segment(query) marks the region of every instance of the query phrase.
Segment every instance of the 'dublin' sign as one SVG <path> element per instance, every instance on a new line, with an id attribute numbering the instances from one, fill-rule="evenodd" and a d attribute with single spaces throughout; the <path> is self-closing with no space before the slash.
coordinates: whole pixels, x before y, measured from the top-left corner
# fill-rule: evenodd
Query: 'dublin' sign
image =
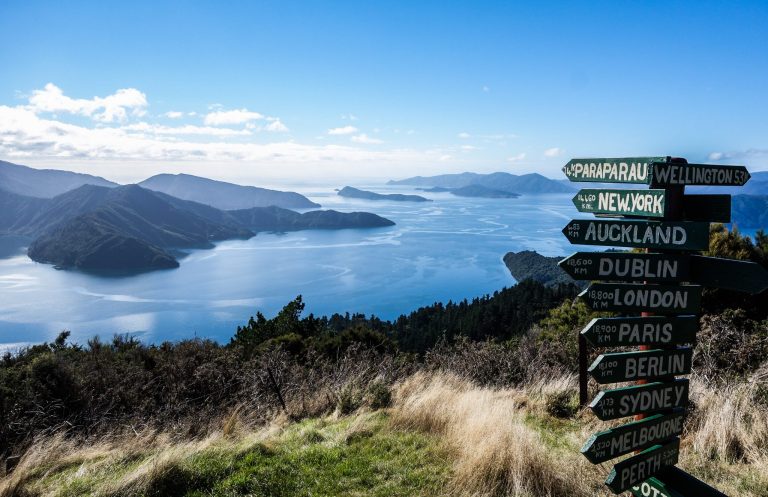
<path id="1" fill-rule="evenodd" d="M 578 295 L 592 310 L 606 311 L 629 312 L 646 311 L 664 314 L 696 314 L 700 309 L 701 303 L 702 287 L 695 285 L 672 286 L 664 285 L 652 285 L 625 283 L 594 283 Z"/>
<path id="2" fill-rule="evenodd" d="M 573 279 L 580 280 L 640 281 L 648 282 L 667 281 L 689 281 L 689 257 L 685 255 L 645 253 L 617 252 L 577 252 L 559 262 L 558 265 L 566 271 Z"/>
<path id="3" fill-rule="evenodd" d="M 671 414 L 658 414 L 608 430 L 594 434 L 584 445 L 581 450 L 582 454 L 593 464 L 601 463 L 637 450 L 641 450 L 663 442 L 681 434 L 683 430 L 683 423 L 685 416 L 685 412 L 681 410 Z"/>
<path id="4" fill-rule="evenodd" d="M 655 475 L 663 468 L 678 463 L 680 438 L 676 438 L 664 445 L 656 445 L 636 455 L 615 464 L 605 483 L 614 493 L 619 494 Z"/>
<path id="5" fill-rule="evenodd" d="M 580 334 L 596 347 L 647 345 L 664 346 L 695 343 L 699 322 L 697 316 L 691 316 L 651 316 L 637 317 L 595 318 L 586 325 Z"/>
<path id="6" fill-rule="evenodd" d="M 601 354 L 588 369 L 589 374 L 600 384 L 674 377 L 676 375 L 689 374 L 691 370 L 693 350 L 688 347 L 672 350 L 654 350 Z"/>
<path id="7" fill-rule="evenodd" d="M 590 404 L 590 408 L 599 419 L 605 421 L 640 414 L 647 414 L 684 407 L 688 405 L 689 379 L 677 379 L 670 382 L 657 382 L 600 391 Z"/>
<path id="8" fill-rule="evenodd" d="M 709 244 L 709 223 L 701 222 L 670 222 L 611 220 L 572 220 L 562 231 L 571 244 L 632 247 L 681 250 L 705 250 Z"/>

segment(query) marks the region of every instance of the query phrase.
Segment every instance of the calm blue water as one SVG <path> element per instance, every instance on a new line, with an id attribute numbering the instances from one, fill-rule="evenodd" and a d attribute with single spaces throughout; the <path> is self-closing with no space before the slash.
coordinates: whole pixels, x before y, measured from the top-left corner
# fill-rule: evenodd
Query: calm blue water
<path id="1" fill-rule="evenodd" d="M 283 234 L 260 234 L 248 241 L 227 241 L 210 250 L 192 251 L 178 269 L 124 277 L 100 277 L 73 271 L 58 271 L 47 265 L 34 263 L 21 252 L 11 255 L 13 248 L 0 251 L 0 348 L 10 348 L 51 339 L 63 329 L 71 330 L 73 339 L 82 342 L 96 334 L 109 338 L 115 333 L 132 333 L 147 341 L 173 340 L 195 336 L 227 341 L 237 326 L 259 311 L 270 317 L 297 295 L 302 293 L 309 313 L 361 312 L 389 319 L 436 301 L 458 300 L 482 295 L 515 283 L 501 260 L 505 252 L 532 249 L 546 255 L 564 255 L 574 250 L 559 230 L 576 214 L 569 195 L 524 196 L 517 199 L 473 199 L 456 197 L 446 193 L 422 194 L 436 201 L 426 204 L 341 199 L 329 188 L 323 192 L 302 192 L 325 207 L 345 211 L 362 210 L 374 212 L 397 222 L 395 227 L 363 230 L 305 231 Z M 414 192 L 410 189 L 373 187 L 377 191 Z"/>

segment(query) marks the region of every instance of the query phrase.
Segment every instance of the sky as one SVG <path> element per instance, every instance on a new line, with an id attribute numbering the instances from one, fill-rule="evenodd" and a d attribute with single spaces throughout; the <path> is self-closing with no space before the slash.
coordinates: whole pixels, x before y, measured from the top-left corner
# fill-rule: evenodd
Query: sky
<path id="1" fill-rule="evenodd" d="M 137 181 L 159 172 L 184 172 L 249 184 L 379 180 L 464 171 L 530 173 L 562 178 L 561 168 L 570 158 L 673 155 L 697 162 L 746 165 L 753 171 L 768 169 L 768 1 L 620 1 L 600 2 L 304 1 L 66 1 L 3 0 L 0 4 L 0 159 L 22 164 L 88 172 L 121 182 Z"/>

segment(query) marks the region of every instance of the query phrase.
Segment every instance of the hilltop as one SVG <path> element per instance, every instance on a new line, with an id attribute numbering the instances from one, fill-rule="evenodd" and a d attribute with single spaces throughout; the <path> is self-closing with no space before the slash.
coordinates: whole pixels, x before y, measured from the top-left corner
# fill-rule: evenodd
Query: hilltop
<path id="1" fill-rule="evenodd" d="M 363 190 L 348 186 L 346 186 L 338 191 L 338 195 L 343 197 L 364 199 L 367 200 L 384 200 L 408 202 L 430 202 L 433 200 L 417 195 L 393 194 L 381 194 L 369 191 Z"/>
<path id="2" fill-rule="evenodd" d="M 559 181 L 553 180 L 537 173 L 518 175 L 502 172 L 483 174 L 466 172 L 458 174 L 448 174 L 424 177 L 425 176 L 417 176 L 400 180 L 390 180 L 387 185 L 404 185 L 426 187 L 461 188 L 476 185 L 492 189 L 523 194 L 556 193 L 569 193 L 574 192 L 574 188 Z"/>

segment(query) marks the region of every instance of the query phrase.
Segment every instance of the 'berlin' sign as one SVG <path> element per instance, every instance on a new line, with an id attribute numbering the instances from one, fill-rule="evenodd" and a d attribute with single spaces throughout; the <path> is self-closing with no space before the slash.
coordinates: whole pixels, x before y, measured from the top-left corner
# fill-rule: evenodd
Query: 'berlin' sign
<path id="1" fill-rule="evenodd" d="M 615 353 L 601 354 L 587 370 L 598 383 L 602 384 L 673 377 L 675 375 L 689 374 L 691 370 L 692 358 L 692 348 L 682 348 L 674 350 L 655 350 Z"/>

